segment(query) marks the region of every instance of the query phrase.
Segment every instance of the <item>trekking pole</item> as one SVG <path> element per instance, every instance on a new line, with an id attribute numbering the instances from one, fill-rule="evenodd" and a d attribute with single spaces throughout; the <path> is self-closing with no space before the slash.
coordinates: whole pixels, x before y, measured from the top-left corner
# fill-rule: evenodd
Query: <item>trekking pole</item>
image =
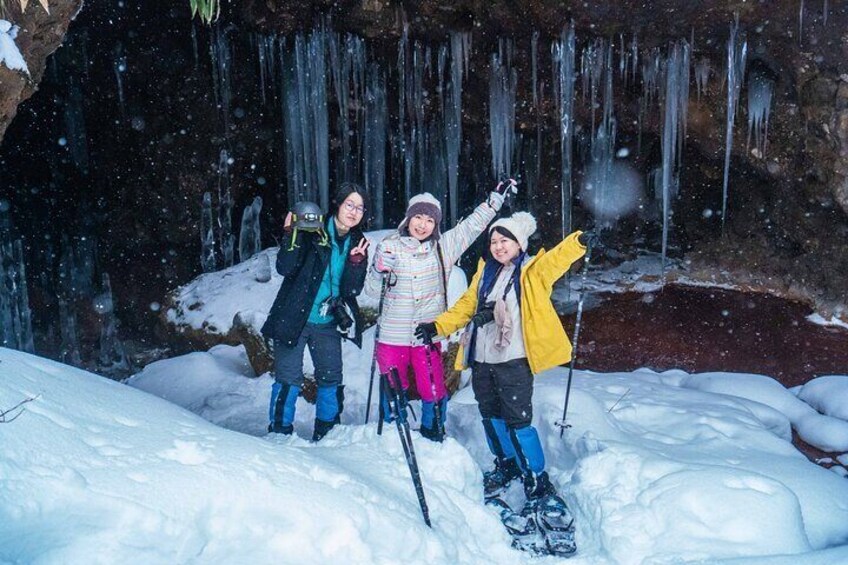
<path id="1" fill-rule="evenodd" d="M 390 285 L 389 280 L 391 272 L 383 273 L 380 297 L 378 305 L 378 313 L 375 332 L 369 383 L 366 408 L 365 423 L 369 421 L 372 399 L 374 375 L 377 363 L 377 345 L 379 338 L 382 313 L 385 296 Z"/>
<path id="2" fill-rule="evenodd" d="M 411 433 L 404 409 L 407 401 L 401 386 L 399 376 L 396 368 L 391 368 L 389 374 L 380 374 L 381 387 L 388 401 L 390 412 L 396 423 L 400 439 L 424 521 L 428 527 L 432 527 L 429 516 L 429 511 L 423 490 L 423 486 L 412 441 Z"/>
<path id="3" fill-rule="evenodd" d="M 581 276 L 581 286 L 579 295 L 575 326 L 572 356 L 569 366 L 567 382 L 567 387 L 562 418 L 560 425 L 560 438 L 562 438 L 566 427 L 570 427 L 566 424 L 566 418 L 570 394 L 573 372 L 577 356 L 577 352 L 585 292 L 586 279 L 591 257 L 594 242 L 590 240 L 584 260 L 584 264 Z"/>
<path id="4" fill-rule="evenodd" d="M 436 395 L 436 389 L 434 375 L 432 367 L 432 363 L 430 355 L 432 351 L 435 351 L 435 347 L 431 340 L 427 340 L 430 342 L 425 344 L 425 354 L 427 367 L 434 407 L 434 418 L 436 425 L 436 430 L 438 437 L 444 438 L 444 429 L 441 417 L 441 407 L 440 398 L 437 402 Z M 422 427 L 423 425 L 423 408 L 422 410 Z"/>

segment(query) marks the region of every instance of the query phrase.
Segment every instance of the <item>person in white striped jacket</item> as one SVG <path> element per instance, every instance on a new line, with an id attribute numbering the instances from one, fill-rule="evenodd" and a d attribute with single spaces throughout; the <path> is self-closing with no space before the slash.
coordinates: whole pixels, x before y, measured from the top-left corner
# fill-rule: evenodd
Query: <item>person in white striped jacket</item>
<path id="1" fill-rule="evenodd" d="M 452 267 L 492 220 L 503 204 L 502 182 L 471 214 L 452 229 L 441 235 L 439 227 L 443 214 L 439 201 L 428 192 L 411 197 L 405 217 L 396 233 L 388 236 L 377 245 L 374 262 L 366 279 L 365 292 L 379 298 L 384 275 L 390 279 L 383 303 L 376 354 L 380 372 L 385 374 L 396 367 L 404 391 L 409 388 L 408 367 L 412 365 L 417 389 L 422 400 L 421 435 L 433 441 L 443 441 L 447 406 L 447 394 L 441 357 L 441 343 L 424 344 L 413 333 L 419 323 L 432 321 L 447 309 L 447 283 Z"/>

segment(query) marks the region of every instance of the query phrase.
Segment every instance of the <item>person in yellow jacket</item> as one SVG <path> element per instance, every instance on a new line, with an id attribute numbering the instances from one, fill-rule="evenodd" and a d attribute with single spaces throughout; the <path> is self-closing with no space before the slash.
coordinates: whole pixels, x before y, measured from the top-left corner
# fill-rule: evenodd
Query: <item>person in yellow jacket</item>
<path id="1" fill-rule="evenodd" d="M 484 488 L 487 499 L 498 495 L 513 480 L 523 476 L 525 494 L 529 501 L 558 496 L 545 471 L 545 460 L 538 434 L 532 423 L 533 375 L 571 360 L 572 347 L 550 299 L 552 287 L 585 252 L 587 245 L 595 236 L 592 232 L 575 231 L 547 253 L 544 249 L 532 258 L 526 252 L 528 239 L 536 230 L 536 221 L 530 213 L 519 212 L 493 223 L 489 230 L 491 260 L 481 260 L 467 291 L 454 306 L 431 322 L 420 324 L 415 331 L 425 342 L 436 336 L 447 336 L 466 326 L 457 360 L 457 369 L 464 369 L 470 362 L 473 372 L 472 385 L 482 419 L 488 445 L 495 458 L 495 469 L 484 473 Z"/>

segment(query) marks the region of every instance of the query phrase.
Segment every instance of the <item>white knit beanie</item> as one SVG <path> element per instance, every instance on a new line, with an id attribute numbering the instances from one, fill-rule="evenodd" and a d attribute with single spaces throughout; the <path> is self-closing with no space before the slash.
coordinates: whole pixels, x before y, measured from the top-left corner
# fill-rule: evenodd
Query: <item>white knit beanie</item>
<path id="1" fill-rule="evenodd" d="M 502 218 L 494 222 L 489 229 L 490 236 L 492 230 L 497 227 L 501 227 L 513 234 L 523 251 L 527 251 L 528 241 L 537 228 L 537 223 L 534 217 L 530 213 L 524 212 L 516 212 L 510 217 Z"/>

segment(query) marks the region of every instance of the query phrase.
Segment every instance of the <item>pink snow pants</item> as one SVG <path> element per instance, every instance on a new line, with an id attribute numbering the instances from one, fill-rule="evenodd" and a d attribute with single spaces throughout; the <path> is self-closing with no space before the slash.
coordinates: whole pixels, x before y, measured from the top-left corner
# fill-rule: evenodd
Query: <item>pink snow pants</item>
<path id="1" fill-rule="evenodd" d="M 378 342 L 376 354 L 379 367 L 381 373 L 387 373 L 391 367 L 396 367 L 404 390 L 409 388 L 409 380 L 407 374 L 409 365 L 412 365 L 417 390 L 422 400 L 429 402 L 437 401 L 447 396 L 447 391 L 445 386 L 441 355 L 441 344 L 437 343 L 429 348 L 423 345 L 415 346 L 408 346 L 388 344 Z M 432 379 L 436 394 L 434 399 L 427 363 L 427 352 L 429 352 Z"/>

